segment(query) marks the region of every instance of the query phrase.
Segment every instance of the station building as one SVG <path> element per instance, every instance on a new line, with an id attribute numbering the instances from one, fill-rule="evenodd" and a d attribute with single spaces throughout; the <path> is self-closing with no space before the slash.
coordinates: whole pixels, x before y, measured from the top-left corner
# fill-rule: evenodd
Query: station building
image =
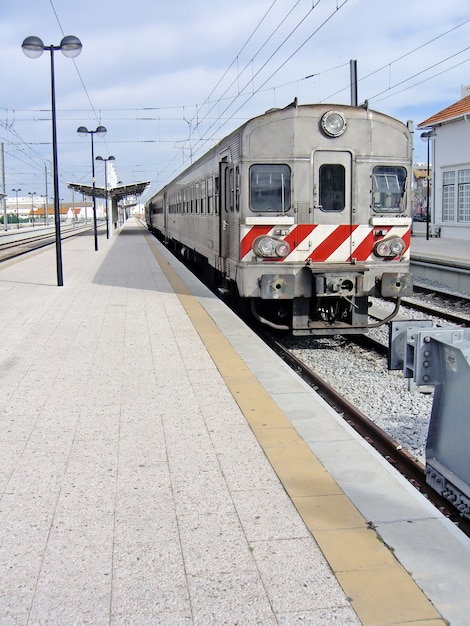
<path id="1" fill-rule="evenodd" d="M 428 135 L 423 139 L 429 141 L 430 157 L 432 164 L 432 178 L 428 183 L 430 187 L 430 224 L 431 234 L 447 238 L 470 239 L 470 86 L 463 86 L 461 93 L 461 99 L 423 121 L 416 127 Z"/>

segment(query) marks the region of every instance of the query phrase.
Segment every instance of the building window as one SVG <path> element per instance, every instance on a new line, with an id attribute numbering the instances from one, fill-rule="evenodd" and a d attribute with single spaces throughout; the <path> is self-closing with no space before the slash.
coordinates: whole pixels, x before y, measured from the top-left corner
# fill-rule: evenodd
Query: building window
<path id="1" fill-rule="evenodd" d="M 455 222 L 455 171 L 447 171 L 443 173 L 443 187 L 442 210 L 442 222 Z"/>
<path id="2" fill-rule="evenodd" d="M 470 169 L 466 169 L 464 170 L 459 170 L 458 175 L 458 222 L 470 222 Z"/>

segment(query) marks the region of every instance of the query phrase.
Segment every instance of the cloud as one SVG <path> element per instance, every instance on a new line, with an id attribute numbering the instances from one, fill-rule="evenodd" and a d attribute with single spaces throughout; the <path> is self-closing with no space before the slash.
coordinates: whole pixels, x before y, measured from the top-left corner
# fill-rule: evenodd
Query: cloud
<path id="1" fill-rule="evenodd" d="M 164 176 L 182 166 L 191 139 L 206 135 L 217 140 L 247 119 L 273 106 L 284 106 L 297 95 L 300 102 L 331 101 L 350 103 L 349 60 L 357 59 L 359 100 L 369 99 L 372 107 L 404 120 L 412 119 L 417 123 L 460 98 L 460 85 L 466 82 L 470 51 L 463 52 L 468 45 L 470 24 L 442 34 L 468 19 L 468 0 L 448 0 L 445 7 L 425 0 L 388 2 L 373 0 L 302 0 L 295 2 L 288 0 L 244 0 L 223 4 L 215 0 L 181 0 L 163 3 L 152 0 L 82 0 L 78 3 L 65 0 L 3 0 L 0 10 L 0 61 L 2 68 L 2 91 L 0 117 L 1 141 L 5 142 L 7 174 L 12 186 L 38 185 L 43 177 L 43 164 L 50 160 L 50 72 L 48 54 L 36 60 L 27 59 L 21 52 L 21 43 L 27 35 L 39 35 L 47 45 L 57 45 L 64 34 L 75 34 L 83 43 L 82 53 L 74 62 L 55 52 L 56 89 L 58 113 L 61 181 L 76 177 L 80 180 L 90 176 L 89 144 L 76 136 L 77 126 L 104 123 L 109 131 L 99 150 L 114 155 L 119 178 L 134 180 L 136 176 L 164 183 Z"/>

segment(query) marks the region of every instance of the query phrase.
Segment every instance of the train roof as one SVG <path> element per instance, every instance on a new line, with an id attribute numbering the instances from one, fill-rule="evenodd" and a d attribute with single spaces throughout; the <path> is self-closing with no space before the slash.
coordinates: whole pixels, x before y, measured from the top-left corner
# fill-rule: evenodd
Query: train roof
<path id="1" fill-rule="evenodd" d="M 254 128 L 275 118 L 287 118 L 301 117 L 305 114 L 316 112 L 319 119 L 328 111 L 337 111 L 343 113 L 346 117 L 365 118 L 374 118 L 381 119 L 389 125 L 394 124 L 397 128 L 405 130 L 408 126 L 399 120 L 386 114 L 369 108 L 367 101 L 363 104 L 358 106 L 330 103 L 312 103 L 299 105 L 296 99 L 284 108 L 272 108 L 257 116 L 249 119 L 220 140 L 211 148 L 194 162 L 179 173 L 172 181 L 176 181 L 198 167 L 213 156 L 227 150 L 237 135 L 248 133 Z M 168 186 L 172 180 L 151 196 L 156 196 Z"/>

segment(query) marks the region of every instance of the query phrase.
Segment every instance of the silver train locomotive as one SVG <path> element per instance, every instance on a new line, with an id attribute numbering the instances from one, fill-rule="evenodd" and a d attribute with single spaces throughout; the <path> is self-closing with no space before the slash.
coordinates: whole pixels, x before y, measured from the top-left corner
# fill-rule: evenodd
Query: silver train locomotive
<path id="1" fill-rule="evenodd" d="M 299 335 L 359 334 L 368 331 L 369 296 L 380 296 L 395 300 L 395 308 L 389 319 L 398 311 L 400 298 L 412 292 L 409 259 L 411 226 L 410 201 L 412 142 L 409 127 L 395 119 L 364 107 L 319 104 L 299 106 L 295 103 L 283 109 L 275 109 L 248 121 L 221 141 L 152 197 L 146 204 L 147 227 L 185 258 L 199 264 L 221 293 L 230 294 L 237 303 L 264 324 Z"/>

